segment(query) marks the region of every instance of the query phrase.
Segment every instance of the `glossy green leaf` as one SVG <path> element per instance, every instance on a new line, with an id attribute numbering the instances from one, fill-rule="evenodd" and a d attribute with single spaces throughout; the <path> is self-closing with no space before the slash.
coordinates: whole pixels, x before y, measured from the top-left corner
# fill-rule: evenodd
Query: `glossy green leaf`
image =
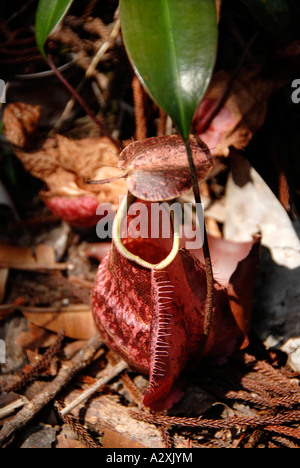
<path id="1" fill-rule="evenodd" d="M 289 29 L 290 25 L 290 8 L 288 2 L 285 0 L 242 0 L 242 1 L 250 11 L 262 28 L 274 36 L 279 36 L 286 33 Z"/>
<path id="2" fill-rule="evenodd" d="M 188 138 L 194 113 L 209 84 L 216 58 L 218 32 L 216 14 L 215 0 L 120 0 L 120 15 L 124 42 L 131 61 L 138 76 L 153 99 L 173 120 L 184 140 Z"/>
<path id="3" fill-rule="evenodd" d="M 65 16 L 74 0 L 39 0 L 36 16 L 35 27 L 36 42 L 41 52 L 46 59 L 45 55 L 44 46 L 46 41 L 48 37 L 53 30 Z"/>

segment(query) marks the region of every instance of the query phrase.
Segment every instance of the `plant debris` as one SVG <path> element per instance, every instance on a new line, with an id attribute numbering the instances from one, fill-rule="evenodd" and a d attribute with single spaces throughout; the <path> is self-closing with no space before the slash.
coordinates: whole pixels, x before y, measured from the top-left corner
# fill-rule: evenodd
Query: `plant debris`
<path id="1" fill-rule="evenodd" d="M 46 65 L 36 45 L 33 30 L 36 3 L 15 1 L 15 10 L 6 2 L 1 22 L 0 45 L 1 79 L 7 80 L 6 104 L 1 105 L 0 173 L 0 447 L 7 448 L 261 448 L 300 448 L 299 271 L 299 142 L 300 104 L 293 104 L 291 82 L 300 77 L 299 56 L 299 31 L 300 11 L 296 0 L 289 2 L 292 15 L 289 32 L 284 27 L 275 35 L 276 21 L 261 21 L 241 2 L 217 1 L 220 33 L 218 58 L 210 86 L 194 117 L 194 148 L 210 248 L 214 278 L 219 289 L 226 292 L 226 304 L 242 342 L 230 353 L 213 356 L 203 353 L 193 367 L 181 365 L 182 354 L 174 336 L 172 346 L 181 368 L 174 378 L 182 399 L 174 398 L 168 409 L 149 410 L 144 400 L 150 387 L 159 393 L 159 387 L 147 373 L 138 354 L 139 368 L 122 360 L 129 350 L 122 343 L 123 357 L 108 347 L 93 318 L 91 297 L 94 290 L 107 306 L 108 288 L 116 254 L 109 230 L 121 201 L 129 188 L 145 204 L 162 199 L 181 203 L 193 201 L 187 164 L 173 122 L 144 91 L 126 55 L 121 30 L 117 1 L 74 3 L 67 16 L 50 37 L 47 47 L 63 81 Z M 152 306 L 151 275 L 125 258 L 113 279 L 121 291 L 118 312 L 131 294 L 146 315 Z M 183 275 L 176 278 L 177 299 L 185 294 L 185 307 L 193 319 L 194 294 L 188 294 Z M 95 214 L 98 206 L 113 208 L 105 220 L 108 238 L 99 239 L 96 229 L 104 214 Z M 211 342 L 224 351 L 219 335 L 233 337 L 233 329 L 228 322 L 218 334 L 214 325 Z M 193 268 L 203 268 L 203 249 L 194 250 L 195 262 L 189 261 L 187 278 L 193 283 Z M 138 242 L 136 256 L 157 259 L 160 250 Z M 160 152 L 161 141 L 173 155 L 175 142 L 178 153 L 173 161 Z M 124 332 L 126 323 L 118 322 L 118 333 Z M 181 253 L 190 237 L 181 239 Z M 110 328 L 117 329 L 108 310 Z M 148 149 L 155 150 L 150 161 Z M 190 221 L 195 224 L 195 210 Z M 113 336 L 106 323 L 104 329 Z M 199 150 L 199 137 L 204 141 Z M 138 333 L 138 346 L 143 337 Z"/>

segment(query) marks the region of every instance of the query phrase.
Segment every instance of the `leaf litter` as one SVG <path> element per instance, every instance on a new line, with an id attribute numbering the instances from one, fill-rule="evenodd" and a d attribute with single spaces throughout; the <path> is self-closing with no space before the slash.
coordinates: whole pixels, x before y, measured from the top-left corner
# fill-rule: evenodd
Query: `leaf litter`
<path id="1" fill-rule="evenodd" d="M 248 448 L 299 447 L 300 392 L 299 387 L 298 266 L 299 246 L 294 223 L 276 196 L 244 158 L 249 143 L 264 126 L 270 99 L 288 84 L 290 76 L 275 75 L 274 79 L 265 76 L 266 65 L 253 66 L 256 48 L 236 78 L 225 103 L 205 131 L 201 122 L 204 111 L 225 94 L 230 74 L 221 68 L 214 76 L 208 92 L 195 116 L 195 128 L 212 151 L 214 168 L 199 188 L 207 197 L 207 225 L 214 228 L 210 233 L 215 276 L 221 284 L 231 285 L 231 300 L 237 311 L 242 306 L 236 302 L 236 290 L 244 287 L 242 307 L 253 313 L 248 345 L 220 364 L 207 361 L 200 362 L 197 372 L 184 373 L 185 396 L 168 412 L 152 413 L 143 406 L 142 399 L 148 384 L 147 378 L 124 363 L 117 354 L 108 350 L 96 330 L 91 312 L 90 295 L 98 266 L 110 248 L 97 239 L 94 228 L 98 220 L 89 218 L 91 203 L 83 212 L 85 222 L 63 214 L 70 209 L 70 204 L 58 203 L 60 210 L 54 210 L 49 200 L 83 198 L 112 203 L 118 208 L 119 195 L 124 195 L 127 185 L 124 179 L 103 185 L 86 185 L 86 180 L 108 179 L 120 174 L 116 147 L 88 120 L 82 127 L 82 116 L 77 120 L 71 113 L 68 126 L 50 136 L 45 134 L 40 118 L 42 109 L 33 102 L 15 102 L 13 96 L 4 113 L 4 129 L 12 156 L 18 159 L 25 171 L 39 187 L 21 202 L 14 192 L 23 189 L 7 184 L 6 204 L 20 219 L 13 217 L 5 230 L 1 229 L 0 264 L 0 339 L 5 340 L 7 354 L 14 350 L 9 360 L 1 365 L 0 444 L 5 447 L 134 447 L 210 447 Z M 130 78 L 130 66 L 123 57 L 118 35 L 110 44 L 94 72 L 93 82 L 98 90 L 99 107 L 109 129 L 116 130 L 126 147 L 132 141 L 142 124 L 148 136 L 155 136 L 155 124 L 160 131 L 166 123 L 163 115 L 146 97 L 128 102 L 132 81 L 126 78 L 118 88 L 120 69 L 125 68 Z M 82 70 L 91 61 L 96 49 L 107 41 L 116 20 L 110 11 L 89 4 L 92 10 L 86 23 L 81 16 L 68 15 L 61 29 L 53 37 L 51 47 L 68 43 L 77 55 L 77 67 Z M 263 248 L 255 291 L 250 293 L 255 275 L 243 277 L 242 260 L 245 247 L 249 252 L 259 231 Z M 110 102 L 120 109 L 111 113 Z M 239 272 L 234 283 L 230 280 L 235 271 Z M 86 83 L 84 89 L 88 95 L 92 88 Z M 232 7 L 225 7 L 224 19 Z M 68 230 L 59 229 L 67 224 Z"/>

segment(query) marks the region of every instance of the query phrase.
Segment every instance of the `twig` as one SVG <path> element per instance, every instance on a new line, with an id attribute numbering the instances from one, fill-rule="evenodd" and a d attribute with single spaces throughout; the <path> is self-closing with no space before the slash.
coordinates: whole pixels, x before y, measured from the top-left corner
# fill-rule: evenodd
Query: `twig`
<path id="1" fill-rule="evenodd" d="M 143 140 L 147 138 L 147 123 L 145 115 L 144 92 L 143 88 L 137 76 L 134 76 L 132 83 L 133 98 L 134 104 L 135 122 L 136 128 L 135 137 L 137 141 Z"/>
<path id="2" fill-rule="evenodd" d="M 84 402 L 89 398 L 97 391 L 115 377 L 125 370 L 129 366 L 123 361 L 119 361 L 116 365 L 112 367 L 110 366 L 103 371 L 101 377 L 89 388 L 85 391 L 77 398 L 67 406 L 61 411 L 62 417 L 68 413 L 78 405 Z"/>
<path id="3" fill-rule="evenodd" d="M 295 438 L 299 440 L 300 440 L 300 429 L 298 428 L 289 427 L 283 426 L 266 426 L 264 429 L 271 432 L 274 432 L 285 435 L 286 436 Z"/>
<path id="4" fill-rule="evenodd" d="M 273 441 L 274 440 L 280 444 L 286 446 L 284 447 L 293 448 L 300 448 L 300 445 L 296 444 L 290 440 L 284 437 L 273 437 Z"/>
<path id="5" fill-rule="evenodd" d="M 143 397 L 143 395 L 139 388 L 136 385 L 131 379 L 128 374 L 129 373 L 124 373 L 126 374 L 122 375 L 121 380 L 124 386 L 129 392 L 137 405 L 141 405 Z"/>
<path id="6" fill-rule="evenodd" d="M 236 400 L 240 400 L 244 402 L 251 402 L 251 403 L 260 405 L 268 408 L 271 407 L 275 407 L 279 406 L 278 403 L 274 402 L 270 396 L 267 398 L 260 395 L 258 395 L 244 391 L 230 391 L 225 394 L 226 398 Z"/>
<path id="7" fill-rule="evenodd" d="M 263 433 L 263 431 L 259 429 L 255 429 L 251 435 L 250 436 L 248 441 L 244 446 L 244 448 L 253 448 L 256 446 L 260 439 Z"/>
<path id="8" fill-rule="evenodd" d="M 83 425 L 74 417 L 70 415 L 62 415 L 62 407 L 59 402 L 56 402 L 55 405 L 57 408 L 59 416 L 65 424 L 69 425 L 74 433 L 75 433 L 80 441 L 82 441 L 84 445 L 88 448 L 97 449 L 101 448 L 99 444 L 97 444 Z"/>
<path id="9" fill-rule="evenodd" d="M 241 383 L 243 387 L 251 391 L 255 388 L 255 392 L 260 394 L 265 393 L 266 396 L 272 393 L 272 397 L 282 397 L 280 396 L 287 397 L 287 389 L 274 381 L 273 379 L 269 379 L 258 372 L 256 372 L 253 376 L 249 375 L 241 378 Z"/>
<path id="10" fill-rule="evenodd" d="M 90 0 L 87 5 L 82 16 L 85 20 L 91 15 L 94 9 L 95 8 L 98 1 L 99 0 Z"/>
<path id="11" fill-rule="evenodd" d="M 121 142 L 112 137 L 105 127 L 101 121 L 90 108 L 78 93 L 68 81 L 64 77 L 55 65 L 51 56 L 52 55 L 48 55 L 48 62 L 50 66 L 59 79 L 69 91 L 72 95 L 100 129 L 103 134 L 109 138 L 111 142 L 112 142 L 120 152 L 122 150 L 122 146 Z"/>
<path id="12" fill-rule="evenodd" d="M 299 393 L 300 393 L 300 388 L 298 384 L 294 381 L 291 380 L 282 374 L 279 369 L 276 369 L 268 363 L 264 361 L 257 361 L 254 367 L 254 370 L 256 370 L 267 376 L 271 379 L 276 382 L 287 390 L 293 391 Z"/>
<path id="13" fill-rule="evenodd" d="M 157 126 L 157 136 L 163 136 L 167 134 L 166 128 L 168 116 L 166 112 L 163 109 L 159 108 L 159 114 Z"/>
<path id="14" fill-rule="evenodd" d="M 8 262 L 0 261 L 0 269 L 11 269 L 25 271 L 33 271 L 56 270 L 73 270 L 74 268 L 75 267 L 71 264 L 63 263 L 44 264 L 36 262 L 37 263 L 26 263 Z"/>
<path id="15" fill-rule="evenodd" d="M 52 360 L 54 356 L 58 353 L 61 348 L 65 335 L 64 330 L 61 330 L 57 336 L 56 340 L 46 351 L 41 359 L 36 365 L 31 368 L 29 372 L 23 372 L 22 376 L 20 381 L 7 388 L 2 388 L 3 391 L 8 392 L 17 392 L 25 386 L 31 381 L 43 370 L 48 367 Z"/>
<path id="16" fill-rule="evenodd" d="M 26 11 L 31 5 L 36 0 L 30 0 L 24 4 L 20 9 L 21 10 L 16 11 L 6 20 L 6 24 L 8 24 L 13 21 L 17 18 L 22 14 L 23 14 L 23 16 Z"/>
<path id="17" fill-rule="evenodd" d="M 201 416 L 197 418 L 178 417 L 155 415 L 140 411 L 132 410 L 131 415 L 139 420 L 155 424 L 167 424 L 171 426 L 196 427 L 201 428 L 213 428 L 218 429 L 225 428 L 229 429 L 239 427 L 251 427 L 276 426 L 279 424 L 285 424 L 299 421 L 300 417 L 300 412 L 299 410 L 284 412 L 286 413 L 279 413 L 275 415 L 266 415 L 250 417 L 236 417 L 225 419 L 205 419 Z"/>
<path id="18" fill-rule="evenodd" d="M 162 438 L 167 449 L 168 448 L 173 448 L 173 445 L 171 437 L 169 431 L 169 427 L 166 425 L 163 424 L 159 426 L 160 433 L 161 431 Z"/>
<path id="19" fill-rule="evenodd" d="M 114 27 L 111 33 L 110 32 L 109 40 L 105 41 L 103 45 L 102 45 L 93 59 L 86 73 L 86 78 L 88 78 L 92 76 L 98 64 L 109 48 L 111 44 L 111 41 L 116 39 L 118 35 L 120 30 L 121 24 L 119 19 L 117 19 L 115 23 Z"/>
<path id="20" fill-rule="evenodd" d="M 80 351 L 69 361 L 64 363 L 53 381 L 40 393 L 29 402 L 25 407 L 20 410 L 18 414 L 9 420 L 4 422 L 2 429 L 0 431 L 0 447 L 17 431 L 22 428 L 38 414 L 44 406 L 48 404 L 61 390 L 67 386 L 76 374 L 88 366 L 91 362 L 96 352 L 103 344 L 102 338 L 97 334 L 89 341 L 85 348 Z"/>
<path id="21" fill-rule="evenodd" d="M 268 377 L 271 381 L 280 385 L 282 390 L 290 391 L 291 392 L 300 393 L 300 388 L 297 382 L 291 380 L 283 374 L 280 370 L 275 368 L 270 364 L 266 361 L 256 360 L 249 365 L 253 365 L 253 369 L 264 376 Z"/>
<path id="22" fill-rule="evenodd" d="M 54 129 L 57 131 L 60 129 L 62 124 L 67 117 L 70 113 L 74 106 L 76 99 L 78 102 L 77 96 L 79 96 L 79 93 L 88 79 L 93 75 L 100 61 L 110 47 L 112 41 L 116 39 L 119 33 L 120 29 L 120 22 L 118 19 L 115 24 L 113 29 L 110 34 L 109 39 L 104 42 L 99 49 L 85 73 L 84 77 L 75 90 L 70 86 L 68 89 L 72 93 L 72 97 L 66 106 L 61 117 L 55 125 Z M 99 127 L 99 122 L 101 131 L 111 138 L 113 137 L 104 132 L 107 132 L 103 125 L 99 120 L 95 121 L 95 116 L 93 112 L 93 116 L 87 112 L 87 109 L 85 109 L 88 114 L 95 122 Z M 113 141 L 120 150 L 121 145 L 118 141 L 113 139 Z M 76 95 L 73 92 L 74 90 Z"/>
<path id="23" fill-rule="evenodd" d="M 16 400 L 10 403 L 5 406 L 0 408 L 0 421 L 5 418 L 7 417 L 17 409 L 23 406 L 28 403 L 28 401 L 24 396 L 20 397 Z"/>

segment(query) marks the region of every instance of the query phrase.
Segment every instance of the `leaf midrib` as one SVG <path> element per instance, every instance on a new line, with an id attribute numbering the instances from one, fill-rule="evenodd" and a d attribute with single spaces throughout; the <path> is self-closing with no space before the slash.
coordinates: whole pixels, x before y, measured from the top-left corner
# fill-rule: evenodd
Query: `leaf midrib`
<path id="1" fill-rule="evenodd" d="M 171 61 L 173 70 L 175 70 L 175 77 L 177 84 L 176 91 L 177 103 L 178 101 L 180 120 L 181 128 L 177 129 L 180 131 L 181 135 L 185 140 L 189 136 L 184 134 L 184 116 L 185 118 L 184 111 L 184 107 L 182 98 L 180 90 L 179 67 L 177 57 L 174 36 L 172 32 L 172 25 L 170 12 L 169 1 L 167 0 L 162 0 L 162 4 L 164 8 L 167 27 L 167 32 L 170 46 L 171 56 Z"/>

